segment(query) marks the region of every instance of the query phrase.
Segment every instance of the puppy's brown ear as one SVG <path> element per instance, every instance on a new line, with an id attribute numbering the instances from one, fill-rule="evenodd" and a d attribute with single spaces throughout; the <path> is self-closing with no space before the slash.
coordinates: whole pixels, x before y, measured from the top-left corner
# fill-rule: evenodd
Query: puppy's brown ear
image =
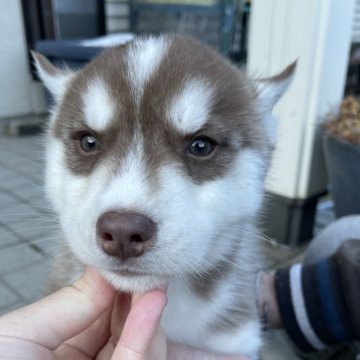
<path id="1" fill-rule="evenodd" d="M 272 77 L 263 79 L 255 80 L 255 83 L 258 94 L 265 111 L 271 111 L 275 105 L 280 99 L 289 87 L 293 80 L 296 68 L 297 61 L 295 61 L 278 74 Z"/>
<path id="2" fill-rule="evenodd" d="M 60 69 L 54 66 L 46 57 L 41 54 L 37 52 L 31 51 L 32 56 L 37 70 L 38 75 L 46 87 L 54 97 L 57 102 L 64 93 L 68 84 L 73 77 L 75 73 L 67 69 Z"/>
<path id="3" fill-rule="evenodd" d="M 263 125 L 265 129 L 271 144 L 275 146 L 277 138 L 277 130 L 278 126 L 276 117 L 271 113 L 274 107 L 289 87 L 294 77 L 297 61 L 285 68 L 282 72 L 275 76 L 268 78 L 257 80 L 255 80 L 255 85 L 257 93 L 259 110 L 262 116 Z"/>

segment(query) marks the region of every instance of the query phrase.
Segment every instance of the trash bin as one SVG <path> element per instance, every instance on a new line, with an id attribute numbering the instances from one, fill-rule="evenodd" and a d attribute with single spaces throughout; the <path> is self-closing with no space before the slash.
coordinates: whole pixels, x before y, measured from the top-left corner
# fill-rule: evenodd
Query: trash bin
<path id="1" fill-rule="evenodd" d="M 325 132 L 323 138 L 325 157 L 330 184 L 330 189 L 334 199 L 335 207 L 335 214 L 337 218 L 348 215 L 355 214 L 360 214 L 360 194 L 359 190 L 360 184 L 360 145 L 351 144 L 329 133 Z"/>
<path id="2" fill-rule="evenodd" d="M 53 40 L 39 41 L 36 45 L 35 50 L 47 57 L 54 65 L 61 67 L 67 66 L 68 67 L 75 70 L 80 69 L 105 49 L 109 47 L 126 43 L 134 38 L 134 34 L 130 33 L 122 33 L 118 34 L 113 34 L 97 38 L 80 40 Z M 52 97 L 46 89 L 45 97 L 48 108 L 53 104 Z"/>

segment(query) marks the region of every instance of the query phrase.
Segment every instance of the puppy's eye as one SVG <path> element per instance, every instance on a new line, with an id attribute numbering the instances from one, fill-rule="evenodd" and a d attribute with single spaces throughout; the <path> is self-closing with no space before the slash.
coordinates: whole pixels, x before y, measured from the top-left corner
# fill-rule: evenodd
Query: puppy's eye
<path id="1" fill-rule="evenodd" d="M 98 149 L 98 142 L 96 138 L 92 135 L 90 134 L 85 134 L 87 135 L 83 135 L 80 141 L 81 147 L 85 152 L 92 152 Z"/>
<path id="2" fill-rule="evenodd" d="M 204 137 L 198 137 L 194 139 L 193 139 L 191 143 L 188 146 L 188 150 L 190 154 L 199 157 L 205 157 L 207 156 L 214 150 L 215 144 L 211 139 Z"/>

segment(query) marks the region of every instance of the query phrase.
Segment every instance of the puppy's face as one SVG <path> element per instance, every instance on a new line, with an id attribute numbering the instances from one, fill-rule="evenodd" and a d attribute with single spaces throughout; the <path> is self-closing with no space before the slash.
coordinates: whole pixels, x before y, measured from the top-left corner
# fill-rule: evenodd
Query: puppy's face
<path id="1" fill-rule="evenodd" d="M 184 277 L 186 274 L 204 272 L 239 247 L 250 246 L 240 236 L 256 215 L 261 203 L 264 178 L 272 143 L 268 112 L 284 90 L 286 81 L 282 78 L 262 83 L 258 87 L 243 76 L 238 70 L 212 51 L 189 39 L 178 37 L 139 38 L 126 45 L 108 50 L 78 73 L 65 72 L 54 68 L 41 55 L 34 55 L 40 76 L 57 101 L 48 131 L 46 184 L 49 197 L 60 217 L 62 226 L 72 250 L 83 262 L 99 269 L 116 287 L 131 291 L 148 289 L 157 286 L 172 276 Z M 268 94 L 267 100 L 261 99 L 261 94 Z M 269 93 L 266 83 L 275 90 Z"/>

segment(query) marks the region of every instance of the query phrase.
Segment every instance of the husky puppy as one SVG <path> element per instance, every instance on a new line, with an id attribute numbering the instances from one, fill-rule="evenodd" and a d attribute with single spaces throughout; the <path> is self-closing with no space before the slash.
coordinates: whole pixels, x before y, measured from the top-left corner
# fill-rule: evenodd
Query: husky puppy
<path id="1" fill-rule="evenodd" d="M 56 101 L 49 123 L 46 146 L 46 187 L 48 196 L 58 214 L 67 243 L 79 263 L 92 265 L 116 288 L 126 292 L 143 291 L 168 283 L 168 304 L 162 319 L 162 325 L 168 337 L 175 341 L 223 354 L 241 354 L 253 359 L 257 358 L 261 344 L 261 331 L 256 305 L 255 283 L 256 271 L 263 266 L 258 251 L 259 232 L 257 217 L 262 204 L 265 177 L 274 143 L 276 125 L 270 111 L 288 86 L 293 66 L 274 78 L 257 81 L 251 80 L 217 53 L 193 40 L 179 36 L 139 37 L 124 45 L 108 49 L 78 72 L 56 68 L 40 54 L 33 54 L 40 77 Z M 69 266 L 69 255 L 58 254 L 57 282 L 70 279 L 76 269 Z"/>

